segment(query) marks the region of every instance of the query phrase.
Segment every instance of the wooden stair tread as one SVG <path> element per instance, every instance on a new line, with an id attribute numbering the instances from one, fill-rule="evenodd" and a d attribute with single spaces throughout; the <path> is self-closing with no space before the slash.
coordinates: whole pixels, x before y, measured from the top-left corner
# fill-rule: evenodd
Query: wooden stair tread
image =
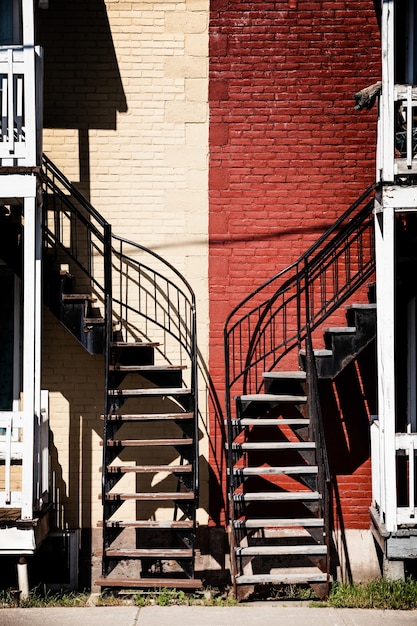
<path id="1" fill-rule="evenodd" d="M 317 448 L 315 442 L 283 442 L 269 441 L 267 442 L 252 442 L 232 443 L 232 450 L 260 450 L 279 449 L 283 450 L 288 449 L 304 450 L 313 449 Z"/>
<path id="2" fill-rule="evenodd" d="M 233 494 L 234 501 L 292 501 L 315 500 L 321 499 L 318 491 L 309 491 L 288 492 L 263 492 L 243 493 Z"/>
<path id="3" fill-rule="evenodd" d="M 183 465 L 146 465 L 126 466 L 122 465 L 118 466 L 111 466 L 107 467 L 107 472 L 112 474 L 119 473 L 157 473 L 161 472 L 180 473 L 190 473 L 192 470 L 192 464 L 185 464 Z"/>
<path id="4" fill-rule="evenodd" d="M 287 419 L 274 416 L 269 417 L 271 418 L 236 418 L 232 420 L 232 425 L 243 426 L 251 425 L 262 426 L 281 426 L 285 425 L 292 426 L 307 426 L 310 424 L 310 420 L 307 418 L 289 418 Z"/>
<path id="5" fill-rule="evenodd" d="M 235 528 L 277 528 L 300 527 L 320 527 L 324 526 L 324 518 L 268 518 L 266 519 L 257 519 L 235 520 L 234 525 Z"/>
<path id="6" fill-rule="evenodd" d="M 235 551 L 238 556 L 270 556 L 293 555 L 323 555 L 327 553 L 327 547 L 323 544 L 306 544 L 302 545 L 293 545 L 271 546 L 259 546 L 239 547 L 235 548 Z"/>
<path id="7" fill-rule="evenodd" d="M 194 500 L 194 492 L 142 492 L 140 493 L 108 493 L 104 496 L 107 501 L 122 500 L 153 501 L 178 500 Z"/>
<path id="8" fill-rule="evenodd" d="M 185 365 L 135 365 L 117 365 L 110 365 L 108 369 L 112 372 L 127 372 L 148 371 L 152 372 L 161 371 L 161 372 L 168 371 L 182 371 L 188 367 Z"/>
<path id="9" fill-rule="evenodd" d="M 307 403 L 307 396 L 303 395 L 297 395 L 277 394 L 267 393 L 265 394 L 250 394 L 239 396 L 236 398 L 243 402 L 261 402 L 296 403 Z"/>
<path id="10" fill-rule="evenodd" d="M 286 572 L 270 574 L 238 575 L 235 580 L 237 585 L 250 585 L 266 583 L 275 584 L 292 584 L 315 583 L 321 583 L 329 581 L 326 574 L 315 570 L 315 568 L 310 568 L 315 571 L 308 573 L 298 573 Z"/>
<path id="11" fill-rule="evenodd" d="M 132 342 L 116 341 L 114 342 L 110 342 L 110 348 L 130 348 L 153 347 L 158 347 L 160 344 L 157 342 L 148 342 L 144 341 Z"/>
<path id="12" fill-rule="evenodd" d="M 81 293 L 77 293 L 67 294 L 65 293 L 61 296 L 63 301 L 86 301 L 95 302 L 96 300 L 91 294 Z"/>
<path id="13" fill-rule="evenodd" d="M 299 380 L 306 381 L 306 372 L 301 370 L 297 370 L 291 371 L 277 371 L 263 372 L 262 376 L 266 379 L 278 379 L 276 380 L 287 379 Z"/>
<path id="14" fill-rule="evenodd" d="M 194 524 L 192 520 L 172 521 L 138 520 L 134 521 L 116 520 L 106 521 L 105 527 L 110 528 L 116 528 L 121 527 L 125 528 L 166 529 L 194 529 Z M 103 526 L 101 521 L 98 526 Z"/>
<path id="15" fill-rule="evenodd" d="M 123 389 L 108 389 L 108 395 L 111 396 L 127 397 L 128 396 L 141 396 L 143 397 L 160 396 L 189 395 L 191 393 L 191 389 L 187 388 L 172 388 L 168 387 L 166 388 L 159 387 L 155 388 Z"/>
<path id="16" fill-rule="evenodd" d="M 108 446 L 117 447 L 128 447 L 135 446 L 133 447 L 152 446 L 183 446 L 190 445 L 194 442 L 192 438 L 166 438 L 164 439 L 139 439 L 117 440 L 108 440 L 107 443 Z"/>
<path id="17" fill-rule="evenodd" d="M 194 414 L 191 412 L 184 413 L 153 413 L 131 414 L 111 414 L 107 416 L 107 420 L 112 421 L 144 421 L 142 422 L 151 421 L 159 421 L 170 420 L 174 421 L 181 420 L 190 420 L 194 418 Z M 101 415 L 101 419 L 104 419 L 104 415 Z"/>
<path id="18" fill-rule="evenodd" d="M 136 579 L 114 578 L 104 576 L 95 580 L 95 585 L 102 587 L 131 588 L 150 588 L 154 589 L 159 588 L 193 588 L 197 589 L 202 587 L 202 581 L 194 578 L 165 578 L 161 577 L 157 578 L 140 578 Z"/>
<path id="19" fill-rule="evenodd" d="M 291 466 L 273 467 L 269 466 L 251 467 L 234 468 L 232 472 L 236 475 L 264 475 L 295 474 L 318 474 L 318 467 L 313 465 L 301 465 L 299 466 Z"/>
<path id="20" fill-rule="evenodd" d="M 103 317 L 86 317 L 88 318 L 84 318 L 84 324 L 88 325 L 97 324 L 104 324 L 105 321 Z"/>
<path id="21" fill-rule="evenodd" d="M 126 558 L 144 558 L 144 557 L 165 559 L 192 558 L 193 554 L 193 550 L 188 548 L 154 548 L 120 549 L 107 548 L 105 552 L 107 557 Z"/>

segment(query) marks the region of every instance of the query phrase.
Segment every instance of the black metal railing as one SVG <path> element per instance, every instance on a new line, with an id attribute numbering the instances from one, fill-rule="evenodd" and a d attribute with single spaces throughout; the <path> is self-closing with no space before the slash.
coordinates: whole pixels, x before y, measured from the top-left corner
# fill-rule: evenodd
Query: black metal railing
<path id="1" fill-rule="evenodd" d="M 42 165 L 43 175 L 43 245 L 45 264 L 52 268 L 53 275 L 68 265 L 75 280 L 78 292 L 88 294 L 94 297 L 105 319 L 105 343 L 103 351 L 108 365 L 111 340 L 116 337 L 122 341 L 153 341 L 162 363 L 179 363 L 184 366 L 184 385 L 192 389 L 195 420 L 194 481 L 193 490 L 198 498 L 197 352 L 195 295 L 189 284 L 176 268 L 156 253 L 138 244 L 112 234 L 111 226 L 51 161 L 47 156 L 43 155 Z"/>
<path id="2" fill-rule="evenodd" d="M 233 418 L 235 409 L 231 401 L 231 397 L 247 393 L 257 393 L 261 389 L 263 372 L 270 371 L 280 362 L 291 363 L 289 369 L 293 369 L 298 357 L 294 352 L 295 348 L 301 349 L 309 327 L 312 332 L 344 302 L 371 276 L 375 268 L 373 216 L 373 195 L 376 185 L 372 185 L 298 260 L 263 284 L 236 306 L 226 320 L 224 332 L 226 383 L 226 413 L 229 420 Z"/>

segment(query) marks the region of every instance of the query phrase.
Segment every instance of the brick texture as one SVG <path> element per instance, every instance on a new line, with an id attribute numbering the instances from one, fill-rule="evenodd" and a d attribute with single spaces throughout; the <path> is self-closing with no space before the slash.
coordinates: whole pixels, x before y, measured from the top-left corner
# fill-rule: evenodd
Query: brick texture
<path id="1" fill-rule="evenodd" d="M 215 0 L 211 4 L 209 36 L 210 52 L 209 81 L 210 114 L 209 215 L 210 371 L 221 399 L 223 395 L 223 324 L 230 309 L 256 287 L 298 258 L 375 179 L 376 110 L 354 112 L 354 93 L 380 79 L 380 42 L 373 1 L 286 2 Z M 349 489 L 356 484 L 356 473 L 341 479 L 341 507 L 346 509 L 346 526 L 357 528 L 369 523 L 370 486 L 369 467 L 364 465 L 365 487 L 352 506 Z M 219 429 L 215 414 L 212 419 L 211 433 Z M 212 460 L 213 468 L 221 465 L 218 460 Z M 219 445 L 212 454 L 221 454 Z"/>

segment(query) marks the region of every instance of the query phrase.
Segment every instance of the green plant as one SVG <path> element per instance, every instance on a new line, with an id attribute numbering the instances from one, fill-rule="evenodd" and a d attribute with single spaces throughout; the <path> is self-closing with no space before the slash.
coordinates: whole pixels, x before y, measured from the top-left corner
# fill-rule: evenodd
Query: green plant
<path id="1" fill-rule="evenodd" d="M 327 605 L 336 608 L 368 608 L 401 610 L 417 609 L 417 580 L 409 578 L 404 581 L 400 580 L 390 580 L 381 578 L 360 584 L 351 584 L 333 583 L 331 587 L 328 600 Z"/>

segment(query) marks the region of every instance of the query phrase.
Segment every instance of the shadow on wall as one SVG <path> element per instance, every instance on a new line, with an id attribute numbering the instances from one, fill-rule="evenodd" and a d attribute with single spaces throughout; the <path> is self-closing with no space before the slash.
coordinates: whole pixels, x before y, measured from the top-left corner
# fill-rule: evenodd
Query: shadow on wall
<path id="1" fill-rule="evenodd" d="M 79 135 L 80 189 L 86 198 L 90 198 L 90 188 L 89 129 L 116 130 L 117 113 L 127 112 L 127 104 L 116 56 L 106 8 L 104 0 L 73 0 L 69 3 L 62 0 L 54 0 L 48 10 L 37 10 L 36 19 L 36 42 L 43 47 L 44 55 L 44 128 L 76 129 Z"/>

